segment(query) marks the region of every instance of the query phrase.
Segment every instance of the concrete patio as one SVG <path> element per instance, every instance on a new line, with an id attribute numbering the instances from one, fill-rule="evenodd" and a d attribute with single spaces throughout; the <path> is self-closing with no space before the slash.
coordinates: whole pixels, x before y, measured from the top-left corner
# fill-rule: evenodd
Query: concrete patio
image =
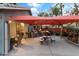
<path id="1" fill-rule="evenodd" d="M 18 46 L 20 47 L 16 47 L 11 51 L 9 52 L 8 56 L 79 56 L 79 46 L 76 46 L 67 42 L 65 39 L 66 38 L 60 38 L 60 36 L 52 36 L 52 38 L 56 41 L 51 44 L 47 45 L 40 45 L 39 39 L 41 38 L 31 38 L 24 40 L 23 38 L 22 43 L 24 45 Z"/>

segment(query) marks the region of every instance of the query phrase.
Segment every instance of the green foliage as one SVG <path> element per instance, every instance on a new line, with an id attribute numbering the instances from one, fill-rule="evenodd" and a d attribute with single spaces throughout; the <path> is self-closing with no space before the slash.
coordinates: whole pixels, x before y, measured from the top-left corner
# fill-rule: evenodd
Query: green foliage
<path id="1" fill-rule="evenodd" d="M 52 15 L 59 16 L 57 15 L 62 15 L 62 8 L 65 6 L 61 3 L 57 3 L 54 7 L 50 9 L 52 14 Z"/>
<path id="2" fill-rule="evenodd" d="M 51 6 L 50 11 L 46 12 L 41 12 L 37 15 L 39 16 L 43 16 L 41 17 L 46 16 L 44 17 L 48 16 L 51 16 L 56 15 L 54 16 L 62 15 L 62 10 L 64 6 L 62 3 L 58 3 L 52 8 Z"/>
<path id="3" fill-rule="evenodd" d="M 74 15 L 72 14 L 77 15 L 79 14 L 79 12 L 78 8 L 79 8 L 77 4 L 75 2 L 74 4 L 74 8 L 72 10 L 71 14 Z"/>
<path id="4" fill-rule="evenodd" d="M 50 15 L 46 12 L 42 12 L 38 14 L 38 16 L 42 16 L 43 17 L 44 16 L 45 17 Z"/>
<path id="5" fill-rule="evenodd" d="M 53 15 L 58 16 L 56 15 L 61 15 L 61 12 L 59 7 L 55 7 L 52 9 Z"/>
<path id="6" fill-rule="evenodd" d="M 50 8 L 49 11 L 45 12 L 41 12 L 37 15 L 40 16 L 46 16 L 44 17 L 49 16 L 58 16 L 63 14 L 63 11 L 62 11 L 65 5 L 61 3 L 57 3 L 55 6 Z M 71 12 L 68 11 L 70 10 L 66 10 L 66 13 L 69 13 L 72 15 L 78 15 L 79 13 L 79 7 L 75 2 L 74 4 L 74 8 L 72 8 Z"/>
<path id="7" fill-rule="evenodd" d="M 71 30 L 75 32 L 79 32 L 79 28 L 75 28 L 74 26 L 66 26 L 62 28 L 66 29 Z"/>

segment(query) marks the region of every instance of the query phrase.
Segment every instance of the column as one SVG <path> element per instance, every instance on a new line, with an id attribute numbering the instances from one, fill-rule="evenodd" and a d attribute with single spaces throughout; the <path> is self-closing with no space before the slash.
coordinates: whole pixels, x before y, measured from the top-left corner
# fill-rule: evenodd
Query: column
<path id="1" fill-rule="evenodd" d="M 5 53 L 5 24 L 4 19 L 1 15 L 0 18 L 0 55 L 4 55 Z"/>

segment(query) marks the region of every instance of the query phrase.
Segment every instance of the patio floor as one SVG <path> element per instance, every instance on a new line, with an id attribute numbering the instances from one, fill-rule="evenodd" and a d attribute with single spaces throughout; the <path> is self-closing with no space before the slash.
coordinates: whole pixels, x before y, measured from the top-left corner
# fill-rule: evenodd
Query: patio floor
<path id="1" fill-rule="evenodd" d="M 67 42 L 64 38 L 60 38 L 60 36 L 52 36 L 52 38 L 56 41 L 51 44 L 47 45 L 40 45 L 39 39 L 41 38 L 31 38 L 24 40 L 23 38 L 22 43 L 24 45 L 18 46 L 20 47 L 16 47 L 11 51 L 9 52 L 8 56 L 79 56 L 79 46 L 76 46 Z"/>

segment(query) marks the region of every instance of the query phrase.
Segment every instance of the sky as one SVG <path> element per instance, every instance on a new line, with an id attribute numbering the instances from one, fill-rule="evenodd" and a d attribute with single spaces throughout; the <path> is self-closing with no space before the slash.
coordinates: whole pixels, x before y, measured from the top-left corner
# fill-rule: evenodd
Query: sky
<path id="1" fill-rule="evenodd" d="M 55 3 L 19 3 L 19 5 L 24 7 L 31 8 L 32 16 L 37 16 L 38 13 L 44 11 L 45 11 L 45 12 L 49 10 L 50 8 L 55 6 Z M 64 6 L 63 10 L 63 14 L 67 11 L 71 10 L 72 7 L 73 9 L 73 4 L 71 3 L 65 3 Z"/>

